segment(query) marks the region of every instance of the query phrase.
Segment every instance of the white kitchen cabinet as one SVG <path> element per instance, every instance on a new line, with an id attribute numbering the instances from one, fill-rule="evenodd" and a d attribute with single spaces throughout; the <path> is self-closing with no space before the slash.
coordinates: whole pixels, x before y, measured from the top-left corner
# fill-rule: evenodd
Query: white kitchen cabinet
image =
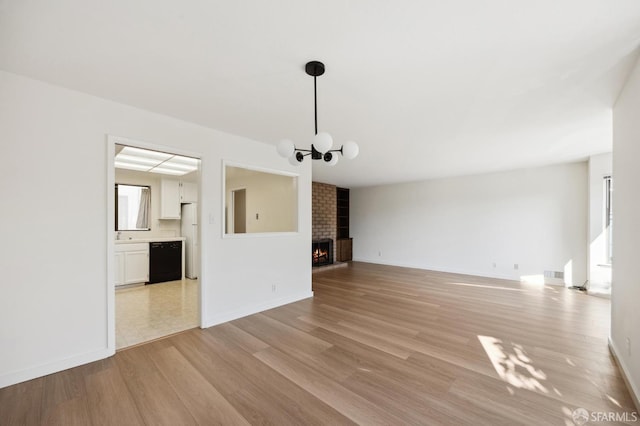
<path id="1" fill-rule="evenodd" d="M 114 258 L 114 280 L 116 286 L 124 285 L 125 276 L 124 263 L 124 253 L 116 250 Z"/>
<path id="2" fill-rule="evenodd" d="M 181 203 L 197 203 L 198 199 L 198 193 L 197 184 L 192 182 L 180 182 L 180 187 Z"/>
<path id="3" fill-rule="evenodd" d="M 181 213 L 181 204 L 180 181 L 169 179 L 161 179 L 160 190 L 160 219 L 180 219 Z"/>
<path id="4" fill-rule="evenodd" d="M 123 285 L 148 282 L 149 276 L 149 243 L 124 243 L 122 244 L 116 244 L 115 253 L 115 285 Z"/>
<path id="5" fill-rule="evenodd" d="M 125 284 L 147 282 L 149 278 L 149 263 L 148 244 L 146 250 L 130 251 L 125 252 L 125 256 L 124 260 L 125 266 Z"/>

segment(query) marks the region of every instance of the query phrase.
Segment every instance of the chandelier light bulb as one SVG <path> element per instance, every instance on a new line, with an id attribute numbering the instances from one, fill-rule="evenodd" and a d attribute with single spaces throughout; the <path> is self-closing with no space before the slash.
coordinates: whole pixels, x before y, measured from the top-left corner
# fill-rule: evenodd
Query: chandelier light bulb
<path id="1" fill-rule="evenodd" d="M 291 165 L 296 166 L 300 166 L 301 162 L 297 160 L 296 156 L 295 155 L 291 155 L 288 160 Z"/>
<path id="2" fill-rule="evenodd" d="M 347 159 L 354 159 L 359 153 L 359 147 L 356 143 L 352 141 L 349 141 L 344 144 L 342 148 L 342 152 L 343 156 Z"/>
<path id="3" fill-rule="evenodd" d="M 320 132 L 314 136 L 313 143 L 314 148 L 321 153 L 326 153 L 331 149 L 333 144 L 333 140 L 330 134 L 325 132 Z"/>
<path id="4" fill-rule="evenodd" d="M 338 153 L 330 153 L 331 155 L 331 159 L 328 161 L 326 161 L 326 164 L 330 166 L 334 166 L 338 163 L 339 157 L 337 154 Z M 327 155 L 326 153 L 325 155 Z"/>
<path id="5" fill-rule="evenodd" d="M 277 151 L 279 155 L 285 158 L 289 158 L 293 155 L 295 150 L 295 146 L 293 142 L 292 141 L 288 139 L 284 139 L 279 142 L 277 146 Z"/>

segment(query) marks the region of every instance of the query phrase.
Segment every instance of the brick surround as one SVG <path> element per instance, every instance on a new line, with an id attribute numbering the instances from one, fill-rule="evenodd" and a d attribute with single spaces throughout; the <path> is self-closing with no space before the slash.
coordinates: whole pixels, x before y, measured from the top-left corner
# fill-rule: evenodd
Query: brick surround
<path id="1" fill-rule="evenodd" d="M 330 238 L 334 241 L 333 248 L 333 258 L 336 259 L 336 246 L 337 224 L 336 211 L 337 207 L 336 186 L 317 182 L 312 182 L 312 240 L 326 238 Z M 308 251 L 311 252 L 311 246 Z"/>

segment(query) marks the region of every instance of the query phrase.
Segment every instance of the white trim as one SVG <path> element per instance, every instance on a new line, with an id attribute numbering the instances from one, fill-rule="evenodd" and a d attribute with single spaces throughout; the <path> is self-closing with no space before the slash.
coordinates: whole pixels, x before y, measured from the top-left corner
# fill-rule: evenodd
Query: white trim
<path id="1" fill-rule="evenodd" d="M 184 150 L 184 149 L 174 147 L 145 141 L 136 140 L 119 136 L 107 134 L 107 139 L 115 144 L 125 145 L 128 146 L 156 151 L 190 157 L 198 159 L 202 161 L 202 154 L 196 152 Z M 114 149 L 114 156 L 115 154 L 115 147 Z"/>
<path id="2" fill-rule="evenodd" d="M 258 313 L 267 310 L 313 297 L 313 291 L 309 291 L 273 300 L 263 303 L 259 303 L 249 306 L 244 306 L 240 308 L 220 313 L 211 318 L 207 319 L 206 324 L 203 324 L 203 328 L 206 328 Z"/>
<path id="3" fill-rule="evenodd" d="M 222 159 L 221 176 L 221 192 L 222 196 L 221 209 L 221 239 L 236 239 L 261 237 L 277 237 L 296 236 L 300 234 L 300 198 L 301 189 L 299 184 L 296 186 L 297 192 L 296 196 L 297 200 L 296 225 L 296 231 L 284 232 L 268 232 L 235 234 L 225 232 L 226 222 L 226 216 L 225 212 L 226 202 L 226 166 L 241 168 L 261 172 L 292 177 L 298 178 L 298 183 L 301 175 L 297 173 L 251 165 L 230 160 Z M 242 189 L 242 187 L 237 187 L 236 189 Z"/>
<path id="4" fill-rule="evenodd" d="M 115 242 L 114 240 L 115 228 L 115 150 L 116 140 L 107 134 L 107 224 L 106 222 L 107 240 L 106 290 L 107 308 L 107 340 L 106 345 L 109 356 L 114 355 L 116 347 L 115 336 L 115 291 L 114 260 Z"/>
<path id="5" fill-rule="evenodd" d="M 301 175 L 298 173 L 290 172 L 277 169 L 267 168 L 258 166 L 248 165 L 246 163 L 242 163 L 230 160 L 222 159 L 223 171 L 226 166 L 228 166 L 266 173 L 275 174 L 293 177 L 298 177 Z"/>
<path id="6" fill-rule="evenodd" d="M 115 222 L 115 189 L 115 145 L 118 144 L 186 156 L 199 159 L 200 163 L 197 173 L 198 178 L 197 182 L 199 198 L 198 203 L 198 223 L 202 224 L 202 208 L 201 195 L 203 159 L 201 154 L 169 146 L 156 144 L 113 135 L 107 134 L 107 235 L 107 269 L 106 273 L 107 279 L 106 289 L 107 293 L 107 356 L 114 356 L 116 347 L 115 336 L 115 278 L 113 272 L 115 243 L 113 226 Z M 203 328 L 204 317 L 203 313 L 207 310 L 205 283 L 206 278 L 202 268 L 204 255 L 202 233 L 202 225 L 199 225 L 200 256 L 199 287 L 200 327 Z"/>
<path id="7" fill-rule="evenodd" d="M 94 351 L 55 361 L 18 371 L 8 373 L 0 376 L 0 388 L 9 386 L 29 380 L 55 373 L 92 362 L 107 358 L 114 354 L 108 349 L 101 349 Z"/>
<path id="8" fill-rule="evenodd" d="M 640 412 L 640 390 L 636 386 L 630 379 L 629 371 L 622 357 L 618 355 L 620 353 L 617 349 L 612 340 L 610 336 L 608 339 L 608 345 L 611 353 L 620 370 L 623 379 L 628 389 L 633 402 L 634 402 L 637 411 Z"/>
<path id="9" fill-rule="evenodd" d="M 278 237 L 295 236 L 299 235 L 299 232 L 295 232 L 274 232 L 252 233 L 225 234 L 223 236 L 224 239 L 238 239 L 260 237 Z"/>

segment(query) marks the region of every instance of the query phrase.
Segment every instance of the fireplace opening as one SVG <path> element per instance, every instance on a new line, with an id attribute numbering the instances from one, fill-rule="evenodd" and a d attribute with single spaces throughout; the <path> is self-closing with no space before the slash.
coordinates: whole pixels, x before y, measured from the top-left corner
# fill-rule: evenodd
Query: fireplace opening
<path id="1" fill-rule="evenodd" d="M 333 239 L 321 239 L 312 241 L 312 265 L 313 267 L 333 264 Z"/>

